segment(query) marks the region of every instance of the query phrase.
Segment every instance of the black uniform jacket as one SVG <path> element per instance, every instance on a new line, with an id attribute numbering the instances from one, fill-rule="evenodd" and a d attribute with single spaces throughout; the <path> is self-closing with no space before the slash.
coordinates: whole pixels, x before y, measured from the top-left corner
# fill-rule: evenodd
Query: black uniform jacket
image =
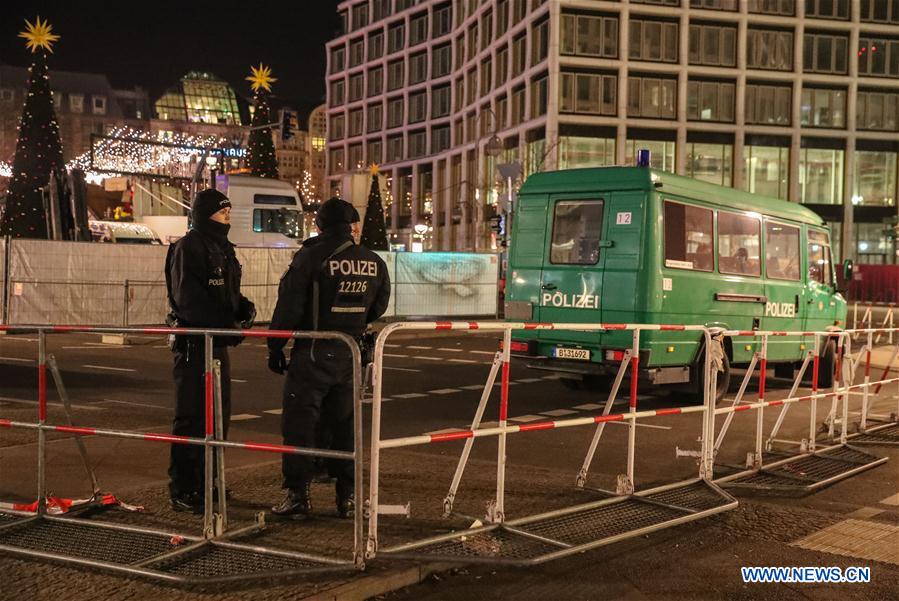
<path id="1" fill-rule="evenodd" d="M 378 255 L 364 247 L 353 244 L 348 228 L 344 230 L 329 231 L 304 242 L 302 247 L 294 256 L 290 266 L 280 282 L 278 300 L 271 321 L 271 330 L 303 330 L 340 331 L 357 338 L 364 332 L 367 324 L 376 320 L 386 311 L 390 296 L 390 282 L 386 264 Z M 268 342 L 269 349 L 277 351 L 286 345 L 287 340 L 271 338 Z M 318 320 L 314 319 L 314 293 L 316 280 L 318 284 Z M 348 247 L 335 253 L 348 241 Z"/>
<path id="2" fill-rule="evenodd" d="M 196 230 L 190 230 L 185 236 L 169 247 L 166 259 L 166 279 L 173 311 L 178 317 L 179 325 L 183 327 L 212 328 L 233 328 L 252 303 L 240 293 L 241 268 L 230 242 L 225 248 L 208 236 Z M 230 344 L 238 342 L 235 338 Z"/>

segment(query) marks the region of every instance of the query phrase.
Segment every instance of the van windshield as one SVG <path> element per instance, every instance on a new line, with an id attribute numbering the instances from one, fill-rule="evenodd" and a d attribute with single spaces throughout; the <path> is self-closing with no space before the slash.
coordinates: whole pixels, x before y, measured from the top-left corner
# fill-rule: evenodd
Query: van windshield
<path id="1" fill-rule="evenodd" d="M 298 211 L 285 208 L 277 209 L 254 209 L 253 214 L 253 231 L 259 233 L 278 233 L 291 238 L 301 238 L 303 235 L 303 225 L 302 214 Z"/>

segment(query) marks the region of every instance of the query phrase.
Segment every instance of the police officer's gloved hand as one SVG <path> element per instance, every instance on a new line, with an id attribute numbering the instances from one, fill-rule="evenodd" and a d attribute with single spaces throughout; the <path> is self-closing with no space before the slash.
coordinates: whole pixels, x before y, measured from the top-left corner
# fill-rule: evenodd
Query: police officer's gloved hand
<path id="1" fill-rule="evenodd" d="M 253 327 L 257 313 L 254 303 L 245 298 L 242 297 L 238 311 L 237 320 L 242 329 L 250 329 Z"/>
<path id="2" fill-rule="evenodd" d="M 287 368 L 287 361 L 285 356 L 283 350 L 270 350 L 268 357 L 268 368 L 273 372 L 282 376 Z"/>

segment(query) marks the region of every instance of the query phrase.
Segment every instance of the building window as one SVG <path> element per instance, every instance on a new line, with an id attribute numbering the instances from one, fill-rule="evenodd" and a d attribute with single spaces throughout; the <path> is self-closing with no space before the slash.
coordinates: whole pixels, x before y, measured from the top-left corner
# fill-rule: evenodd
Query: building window
<path id="1" fill-rule="evenodd" d="M 675 173 L 675 152 L 676 144 L 672 141 L 660 141 L 631 139 L 627 140 L 625 164 L 632 165 L 636 164 L 637 151 L 645 149 L 650 151 L 651 160 L 650 165 L 651 168 Z"/>
<path id="2" fill-rule="evenodd" d="M 357 144 L 349 146 L 347 156 L 347 166 L 352 169 L 358 169 L 363 167 L 363 149 L 362 144 Z"/>
<path id="3" fill-rule="evenodd" d="M 403 136 L 394 136 L 387 139 L 387 151 L 386 162 L 401 161 L 404 157 Z"/>
<path id="4" fill-rule="evenodd" d="M 746 191 L 768 197 L 786 199 L 788 195 L 789 149 L 780 147 L 760 146 L 754 146 L 746 145 L 744 149 L 743 184 Z"/>
<path id="5" fill-rule="evenodd" d="M 400 60 L 389 63 L 387 67 L 387 86 L 388 92 L 402 88 L 404 85 L 405 65 L 403 60 Z"/>
<path id="6" fill-rule="evenodd" d="M 380 164 L 383 160 L 383 153 L 382 144 L 379 139 L 374 139 L 369 141 L 368 141 L 366 150 L 367 152 L 367 164 Z"/>
<path id="7" fill-rule="evenodd" d="M 569 169 L 587 167 L 610 166 L 615 164 L 615 140 L 611 138 L 601 138 L 564 136 L 559 138 L 559 169 Z"/>
<path id="8" fill-rule="evenodd" d="M 897 175 L 897 152 L 857 151 L 854 154 L 854 170 L 855 174 L 852 201 L 853 205 L 876 206 L 895 206 Z"/>
<path id="9" fill-rule="evenodd" d="M 791 111 L 792 91 L 790 87 L 759 84 L 746 84 L 745 122 L 748 124 L 789 126 L 791 122 Z"/>
<path id="10" fill-rule="evenodd" d="M 618 19 L 614 17 L 607 17 L 584 15 L 567 15 L 563 14 L 561 18 L 561 54 L 573 55 L 596 56 L 610 58 L 617 58 L 618 52 Z"/>
<path id="11" fill-rule="evenodd" d="M 548 21 L 544 20 L 543 22 L 537 25 L 532 29 L 531 42 L 531 66 L 537 65 L 548 57 L 549 34 L 549 28 Z"/>
<path id="12" fill-rule="evenodd" d="M 492 73 L 492 63 L 488 58 L 480 63 L 480 67 L 481 71 L 480 76 L 480 95 L 484 97 L 488 96 L 492 90 L 492 84 L 493 80 Z"/>
<path id="13" fill-rule="evenodd" d="M 690 0 L 690 6 L 693 8 L 716 10 L 735 11 L 737 10 L 737 0 Z"/>
<path id="14" fill-rule="evenodd" d="M 437 47 L 432 50 L 432 78 L 438 78 L 450 74 L 452 67 L 451 44 L 445 44 L 445 45 Z"/>
<path id="15" fill-rule="evenodd" d="M 330 106 L 334 107 L 341 105 L 345 102 L 345 81 L 341 79 L 337 81 L 331 82 L 330 89 Z"/>
<path id="16" fill-rule="evenodd" d="M 409 95 L 409 110 L 408 123 L 417 123 L 425 120 L 427 115 L 427 96 L 425 91 Z"/>
<path id="17" fill-rule="evenodd" d="M 801 115 L 801 125 L 813 127 L 834 128 L 845 128 L 846 96 L 846 90 L 803 88 L 802 92 Z"/>
<path id="18" fill-rule="evenodd" d="M 893 23 L 899 24 L 899 0 L 861 0 L 861 21 L 866 22 Z"/>
<path id="19" fill-rule="evenodd" d="M 410 72 L 409 81 L 410 85 L 413 84 L 419 83 L 426 80 L 428 76 L 428 59 L 426 51 L 410 57 Z"/>
<path id="20" fill-rule="evenodd" d="M 858 59 L 859 63 L 859 75 L 886 76 L 894 77 L 899 75 L 899 40 L 891 40 L 882 38 L 876 39 L 862 36 L 859 41 Z"/>
<path id="21" fill-rule="evenodd" d="M 331 172 L 336 173 L 342 172 L 345 170 L 344 159 L 344 152 L 343 147 L 329 150 L 329 167 Z"/>
<path id="22" fill-rule="evenodd" d="M 374 22 L 390 15 L 390 10 L 391 0 L 372 0 L 372 21 Z"/>
<path id="23" fill-rule="evenodd" d="M 726 82 L 702 81 L 688 81 L 687 116 L 688 120 L 703 121 L 734 122 L 734 106 L 735 84 Z"/>
<path id="24" fill-rule="evenodd" d="M 713 227 L 714 214 L 712 210 L 670 201 L 664 201 L 664 247 L 665 267 L 670 268 L 695 270 L 711 272 L 714 266 Z"/>
<path id="25" fill-rule="evenodd" d="M 349 77 L 349 101 L 351 102 L 359 100 L 363 97 L 364 89 L 364 75 L 360 73 L 353 75 Z"/>
<path id="26" fill-rule="evenodd" d="M 526 38 L 523 33 L 513 40 L 512 45 L 512 77 L 516 77 L 522 73 L 526 66 Z"/>
<path id="27" fill-rule="evenodd" d="M 391 53 L 399 51 L 403 49 L 405 45 L 405 24 L 401 22 L 392 26 L 388 30 L 388 53 Z"/>
<path id="28" fill-rule="evenodd" d="M 450 130 L 449 126 L 445 126 L 441 127 L 436 127 L 431 130 L 431 153 L 436 154 L 447 150 L 450 146 Z"/>
<path id="29" fill-rule="evenodd" d="M 427 155 L 426 134 L 424 130 L 409 133 L 409 138 L 408 142 L 409 146 L 409 158 L 421 157 Z"/>
<path id="30" fill-rule="evenodd" d="M 760 251 L 761 225 L 759 218 L 722 211 L 718 211 L 718 247 L 719 269 L 720 273 L 757 277 L 761 276 L 761 255 Z"/>
<path id="31" fill-rule="evenodd" d="M 480 38 L 480 49 L 483 50 L 493 41 L 493 19 L 492 12 L 488 11 L 481 16 L 480 30 L 482 34 Z"/>
<path id="32" fill-rule="evenodd" d="M 383 67 L 375 67 L 368 70 L 367 76 L 368 80 L 367 85 L 367 95 L 370 97 L 381 94 L 383 90 Z"/>
<path id="33" fill-rule="evenodd" d="M 466 102 L 469 106 L 474 103 L 477 97 L 477 69 L 474 65 L 466 74 L 465 80 L 466 96 Z"/>
<path id="34" fill-rule="evenodd" d="M 367 131 L 368 133 L 380 131 L 383 125 L 383 105 L 380 103 L 376 103 L 368 106 L 367 113 Z"/>
<path id="35" fill-rule="evenodd" d="M 398 97 L 387 100 L 387 127 L 390 128 L 397 127 L 403 125 L 404 112 L 403 97 Z"/>
<path id="36" fill-rule="evenodd" d="M 107 100 L 105 96 L 92 96 L 92 113 L 95 115 L 105 115 L 107 111 Z"/>
<path id="37" fill-rule="evenodd" d="M 433 37 L 439 37 L 447 34 L 451 31 L 452 25 L 452 6 L 448 4 L 434 10 L 433 31 Z"/>
<path id="38" fill-rule="evenodd" d="M 442 86 L 433 88 L 431 92 L 432 111 L 431 118 L 437 118 L 449 115 L 450 111 L 451 89 L 449 85 Z"/>
<path id="39" fill-rule="evenodd" d="M 899 111 L 899 92 L 864 91 L 860 90 L 857 95 L 857 129 L 888 131 L 899 131 L 899 119 L 896 118 Z"/>
<path id="40" fill-rule="evenodd" d="M 383 56 L 384 48 L 384 37 L 383 32 L 379 31 L 370 35 L 368 41 L 368 61 L 374 60 Z"/>
<path id="41" fill-rule="evenodd" d="M 329 136 L 330 140 L 339 140 L 344 138 L 345 134 L 345 116 L 341 113 L 336 115 L 332 116 L 329 132 Z"/>
<path id="42" fill-rule="evenodd" d="M 806 33 L 804 37 L 803 58 L 803 69 L 807 72 L 847 74 L 847 58 L 848 38 L 844 36 L 839 36 L 824 34 Z"/>
<path id="43" fill-rule="evenodd" d="M 632 3 L 668 6 L 680 6 L 682 1 L 683 0 L 631 0 Z"/>
<path id="44" fill-rule="evenodd" d="M 508 60 L 509 54 L 507 45 L 497 51 L 496 58 L 496 76 L 495 87 L 502 87 L 508 80 Z"/>
<path id="45" fill-rule="evenodd" d="M 562 73 L 560 87 L 560 108 L 562 112 L 608 115 L 617 115 L 617 76 L 613 75 Z"/>
<path id="46" fill-rule="evenodd" d="M 410 26 L 409 45 L 412 46 L 419 44 L 426 40 L 428 36 L 428 16 L 427 12 L 421 13 L 423 14 L 413 16 L 410 21 Z"/>
<path id="47" fill-rule="evenodd" d="M 466 44 L 467 46 L 467 57 L 469 61 L 476 56 L 478 49 L 478 25 L 475 21 L 467 30 Z"/>
<path id="48" fill-rule="evenodd" d="M 757 29 L 749 29 L 747 36 L 747 66 L 751 68 L 789 71 L 793 69 L 793 32 Z"/>
<path id="49" fill-rule="evenodd" d="M 799 173 L 800 179 L 801 203 L 806 204 L 816 204 L 839 205 L 843 203 L 843 195 L 844 151 L 837 149 L 825 149 L 803 148 L 800 152 Z"/>
<path id="50" fill-rule="evenodd" d="M 531 118 L 535 118 L 546 114 L 547 110 L 547 78 L 545 75 L 540 78 L 531 82 L 530 88 L 531 90 L 531 101 L 530 105 L 531 111 Z"/>
<path id="51" fill-rule="evenodd" d="M 687 148 L 687 157 L 686 174 L 694 179 L 728 187 L 732 186 L 733 154 L 733 145 L 727 144 L 688 143 Z"/>
<path id="52" fill-rule="evenodd" d="M 750 13 L 778 15 L 787 16 L 791 16 L 795 14 L 795 4 L 794 0 L 749 0 L 748 8 Z M 799 0 L 809 3 L 815 0 Z"/>
<path id="53" fill-rule="evenodd" d="M 736 28 L 714 25 L 691 24 L 689 34 L 689 63 L 694 65 L 725 66 L 736 66 Z"/>
<path id="54" fill-rule="evenodd" d="M 495 112 L 497 120 L 495 128 L 496 130 L 503 129 L 507 126 L 508 120 L 507 114 L 508 108 L 508 101 L 506 96 L 501 96 L 497 98 Z"/>
<path id="55" fill-rule="evenodd" d="M 76 113 L 84 113 L 84 96 L 81 94 L 69 94 L 69 107 L 71 112 Z M 0 99 L 4 99 L 2 93 L 0 93 Z M 10 96 L 9 100 L 13 99 Z"/>
<path id="56" fill-rule="evenodd" d="M 630 20 L 630 39 L 629 58 L 633 60 L 642 60 L 660 62 L 677 62 L 678 34 L 678 23 L 642 20 Z"/>
<path id="57" fill-rule="evenodd" d="M 368 3 L 365 2 L 352 7 L 352 29 L 357 30 L 363 28 L 368 25 Z"/>
<path id="58" fill-rule="evenodd" d="M 806 5 L 805 16 L 826 19 L 849 19 L 849 4 L 850 0 L 806 0 Z M 879 2 L 885 2 L 888 0 L 876 0 Z"/>
<path id="59" fill-rule="evenodd" d="M 673 79 L 663 79 L 651 77 L 628 77 L 628 117 L 635 117 L 672 119 L 676 118 L 676 91 L 677 81 Z"/>
<path id="60" fill-rule="evenodd" d="M 349 112 L 349 137 L 361 135 L 363 130 L 363 113 L 362 109 L 357 109 Z"/>
<path id="61" fill-rule="evenodd" d="M 362 64 L 364 57 L 364 40 L 360 38 L 361 39 L 350 41 L 350 50 L 349 54 L 350 60 L 350 67 L 354 67 Z"/>
<path id="62" fill-rule="evenodd" d="M 330 73 L 334 74 L 343 71 L 345 68 L 345 50 L 344 45 L 331 50 L 331 56 Z"/>
<path id="63" fill-rule="evenodd" d="M 524 121 L 525 117 L 525 90 L 524 85 L 512 91 L 511 102 L 511 125 L 514 126 Z"/>

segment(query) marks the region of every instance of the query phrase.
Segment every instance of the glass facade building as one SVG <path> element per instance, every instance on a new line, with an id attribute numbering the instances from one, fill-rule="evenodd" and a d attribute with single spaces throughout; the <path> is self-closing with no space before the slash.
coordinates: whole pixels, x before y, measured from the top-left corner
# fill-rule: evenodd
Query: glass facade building
<path id="1" fill-rule="evenodd" d="M 155 104 L 156 116 L 162 120 L 182 121 L 223 125 L 242 125 L 235 92 L 229 84 L 211 73 L 197 72 L 190 72 L 180 79 L 178 84 L 165 92 Z"/>
<path id="2" fill-rule="evenodd" d="M 391 231 L 401 242 L 418 222 L 434 226 L 431 249 L 484 251 L 493 247 L 488 219 L 502 209 L 509 184 L 499 178 L 495 165 L 520 162 L 524 177 L 535 171 L 633 163 L 637 149 L 651 149 L 653 166 L 702 180 L 808 205 L 832 225 L 842 256 L 868 262 L 897 262 L 895 244 L 886 232 L 897 217 L 897 160 L 899 137 L 899 0 L 507 0 L 347 0 L 338 5 L 345 31 L 328 44 L 328 170 L 331 181 L 375 161 L 392 182 Z M 486 145 L 496 154 L 495 137 L 503 147 L 499 156 L 487 156 Z"/>

